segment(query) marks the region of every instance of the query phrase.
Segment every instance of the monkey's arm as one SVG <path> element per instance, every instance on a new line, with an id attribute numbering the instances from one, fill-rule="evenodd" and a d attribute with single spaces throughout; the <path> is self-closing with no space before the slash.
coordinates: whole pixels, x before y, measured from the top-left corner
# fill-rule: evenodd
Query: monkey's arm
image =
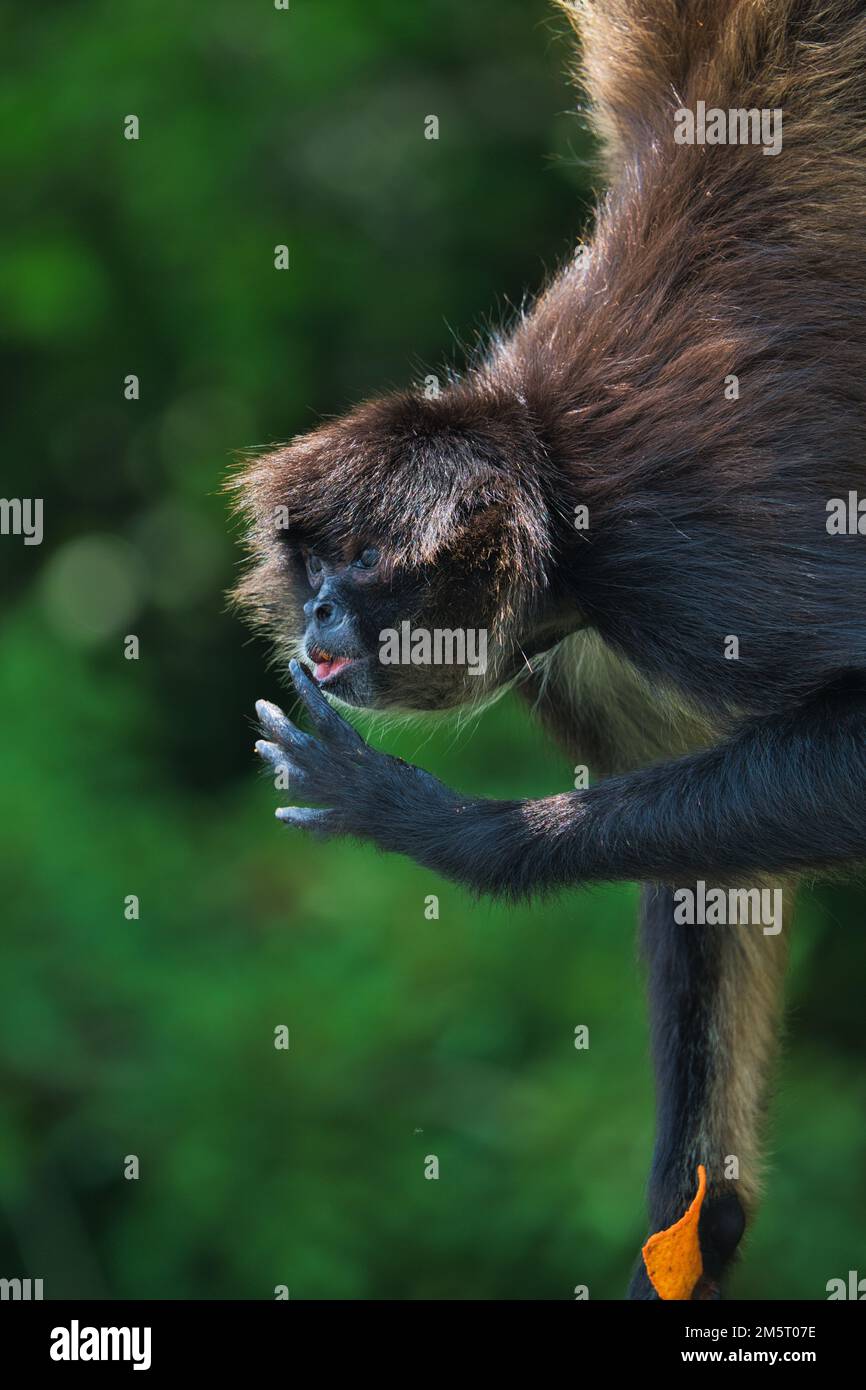
<path id="1" fill-rule="evenodd" d="M 498 801 L 461 797 L 423 771 L 373 749 L 335 712 L 305 673 L 295 666 L 294 681 L 313 719 L 318 739 L 298 731 L 274 705 L 259 703 L 259 715 L 270 740 L 257 745 L 259 752 L 283 773 L 292 796 L 323 808 L 285 807 L 276 813 L 284 822 L 329 835 L 347 835 L 372 841 L 380 848 L 404 854 L 475 891 L 519 897 L 571 884 L 620 879 L 675 881 L 689 875 L 714 875 L 724 879 L 745 871 L 786 872 L 866 859 L 866 698 L 861 692 L 826 694 L 798 712 L 752 723 L 712 749 L 609 779 L 590 790 L 527 801 Z"/>

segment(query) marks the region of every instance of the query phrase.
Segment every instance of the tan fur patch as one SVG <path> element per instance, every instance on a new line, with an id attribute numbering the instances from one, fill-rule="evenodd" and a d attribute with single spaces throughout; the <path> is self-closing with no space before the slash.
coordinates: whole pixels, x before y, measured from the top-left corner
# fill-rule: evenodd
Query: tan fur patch
<path id="1" fill-rule="evenodd" d="M 747 1212 L 755 1206 L 759 1195 L 761 1175 L 760 1145 L 771 1073 L 776 1054 L 783 1003 L 783 988 L 796 886 L 796 879 L 766 881 L 762 886 L 783 889 L 783 929 L 778 935 L 764 935 L 759 927 L 748 925 L 719 927 L 727 936 L 716 1003 L 714 1023 L 714 1084 L 699 1136 L 699 1152 L 706 1154 L 716 1178 L 724 1180 L 726 1162 L 736 1158 L 740 1175 L 732 1185 Z"/>

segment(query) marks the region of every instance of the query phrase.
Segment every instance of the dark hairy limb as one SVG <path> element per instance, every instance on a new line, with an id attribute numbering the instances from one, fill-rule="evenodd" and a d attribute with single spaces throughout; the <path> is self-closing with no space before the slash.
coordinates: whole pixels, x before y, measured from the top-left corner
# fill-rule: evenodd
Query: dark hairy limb
<path id="1" fill-rule="evenodd" d="M 283 773 L 290 799 L 314 805 L 282 807 L 276 815 L 287 823 L 325 835 L 352 836 L 403 854 L 474 891 L 517 898 L 585 882 L 633 878 L 681 884 L 684 877 L 727 879 L 744 872 L 766 875 L 832 866 L 866 858 L 866 696 L 845 683 L 792 713 L 750 723 L 716 747 L 607 780 L 589 790 L 536 800 L 500 801 L 460 796 L 420 769 L 371 748 L 333 708 L 297 663 L 291 664 L 294 683 L 314 723 L 316 737 L 301 732 L 274 706 L 261 701 L 257 709 L 267 738 L 256 746 L 261 755 Z"/>
<path id="2" fill-rule="evenodd" d="M 788 932 L 767 936 L 747 925 L 681 925 L 675 919 L 673 889 L 646 884 L 641 902 L 641 944 L 648 975 L 652 1048 L 656 1085 L 656 1142 L 648 1193 L 649 1233 L 665 1230 L 681 1218 L 695 1194 L 698 1164 L 706 1168 L 708 1187 L 701 1213 L 699 1236 L 704 1274 L 693 1296 L 698 1299 L 718 1297 L 724 1273 L 733 1259 L 758 1197 L 761 1162 L 761 1137 L 780 1017 Z M 638 1261 L 630 1291 L 632 1299 L 655 1298 L 642 1258 Z M 793 906 L 794 884 L 785 884 L 786 918 Z"/>

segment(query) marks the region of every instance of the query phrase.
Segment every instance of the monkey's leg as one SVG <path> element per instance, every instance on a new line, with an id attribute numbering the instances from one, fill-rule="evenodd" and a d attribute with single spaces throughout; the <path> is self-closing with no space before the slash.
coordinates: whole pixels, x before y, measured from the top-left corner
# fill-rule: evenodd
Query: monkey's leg
<path id="1" fill-rule="evenodd" d="M 674 889 L 648 884 L 642 894 L 642 948 L 648 971 L 650 1022 L 657 1097 L 657 1133 L 648 1195 L 650 1233 L 666 1231 L 683 1217 L 696 1195 L 699 1164 L 706 1169 L 707 1187 L 697 1230 L 703 1275 L 691 1296 L 699 1298 L 718 1297 L 720 1282 L 756 1205 L 759 1184 L 761 1131 L 780 1020 L 787 931 L 766 936 L 758 926 L 680 925 L 674 919 Z M 642 1255 L 628 1291 L 632 1300 L 657 1298 Z M 789 925 L 793 885 L 785 885 L 785 925 Z"/>

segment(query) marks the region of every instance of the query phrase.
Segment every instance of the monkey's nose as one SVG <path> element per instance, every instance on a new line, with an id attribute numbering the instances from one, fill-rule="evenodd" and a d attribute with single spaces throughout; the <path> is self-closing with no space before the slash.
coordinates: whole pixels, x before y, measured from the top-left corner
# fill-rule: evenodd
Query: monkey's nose
<path id="1" fill-rule="evenodd" d="M 318 626 L 323 629 L 335 627 L 342 620 L 343 612 L 339 604 L 332 600 L 323 600 L 315 603 L 313 610 L 313 617 Z"/>

